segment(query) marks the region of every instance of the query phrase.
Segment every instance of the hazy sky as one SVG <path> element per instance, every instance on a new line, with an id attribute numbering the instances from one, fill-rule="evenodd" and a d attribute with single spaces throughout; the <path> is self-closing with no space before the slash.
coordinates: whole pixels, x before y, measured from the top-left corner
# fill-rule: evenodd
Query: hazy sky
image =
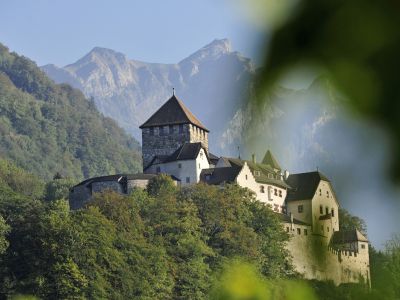
<path id="1" fill-rule="evenodd" d="M 234 49 L 250 57 L 255 57 L 255 46 L 261 33 L 244 16 L 239 5 L 232 6 L 238 1 L 218 0 L 165 0 L 117 0 L 113 1 L 93 0 L 71 0 L 65 1 L 43 0 L 3 0 L 0 6 L 0 41 L 11 49 L 34 60 L 40 65 L 51 63 L 61 66 L 74 62 L 96 46 L 109 48 L 122 52 L 131 58 L 151 62 L 175 63 L 217 38 L 229 38 L 232 42 Z"/>

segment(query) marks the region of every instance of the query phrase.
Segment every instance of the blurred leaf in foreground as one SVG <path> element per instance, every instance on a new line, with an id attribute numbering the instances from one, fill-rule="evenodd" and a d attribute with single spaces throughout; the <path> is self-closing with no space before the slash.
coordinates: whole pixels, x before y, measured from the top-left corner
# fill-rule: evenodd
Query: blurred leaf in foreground
<path id="1" fill-rule="evenodd" d="M 256 100 L 258 104 L 266 100 L 265 92 L 287 72 L 297 66 L 306 66 L 321 69 L 329 75 L 338 88 L 350 100 L 346 103 L 357 113 L 374 120 L 388 132 L 392 140 L 393 160 L 392 169 L 398 181 L 400 177 L 400 120 L 398 116 L 400 109 L 400 85 L 398 81 L 398 73 L 400 69 L 400 60 L 397 56 L 400 52 L 400 2 L 391 0 L 374 1 L 370 0 L 326 0 L 322 1 L 300 0 L 297 6 L 283 24 L 274 30 L 266 48 L 265 66 L 262 70 L 258 81 L 259 95 Z"/>
<path id="2" fill-rule="evenodd" d="M 235 260 L 227 263 L 223 271 L 212 292 L 211 299 L 220 300 L 248 300 L 269 300 L 281 299 L 290 300 L 316 300 L 317 298 L 311 288 L 306 284 L 304 282 L 292 280 L 268 280 L 261 275 L 253 265 Z"/>

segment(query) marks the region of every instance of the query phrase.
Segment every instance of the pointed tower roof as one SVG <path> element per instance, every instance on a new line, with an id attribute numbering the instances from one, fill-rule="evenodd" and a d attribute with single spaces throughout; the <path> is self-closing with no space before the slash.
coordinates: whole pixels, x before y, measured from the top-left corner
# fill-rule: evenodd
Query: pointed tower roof
<path id="1" fill-rule="evenodd" d="M 173 94 L 171 98 L 158 109 L 146 122 L 142 124 L 139 128 L 143 128 L 157 126 L 170 125 L 181 124 L 185 124 L 189 123 L 201 128 L 206 131 L 209 132 L 209 131 L 189 110 L 183 103 Z"/>
<path id="2" fill-rule="evenodd" d="M 274 156 L 272 154 L 270 150 L 267 150 L 264 157 L 262 161 L 262 164 L 268 165 L 275 169 L 281 170 L 281 168 Z"/>

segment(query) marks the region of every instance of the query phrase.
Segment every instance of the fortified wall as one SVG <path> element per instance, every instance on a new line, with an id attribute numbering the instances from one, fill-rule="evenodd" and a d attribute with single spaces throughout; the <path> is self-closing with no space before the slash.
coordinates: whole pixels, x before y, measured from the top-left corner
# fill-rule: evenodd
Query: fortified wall
<path id="1" fill-rule="evenodd" d="M 340 249 L 340 247 L 332 244 L 330 240 L 326 237 L 321 235 L 311 234 L 311 226 L 284 223 L 287 229 L 289 227 L 290 238 L 287 247 L 292 257 L 292 263 L 296 271 L 303 275 L 305 279 L 316 279 L 322 281 L 332 281 L 337 285 L 344 283 L 358 283 L 363 281 L 370 286 L 370 275 L 368 245 L 367 243 L 359 242 L 351 249 Z"/>

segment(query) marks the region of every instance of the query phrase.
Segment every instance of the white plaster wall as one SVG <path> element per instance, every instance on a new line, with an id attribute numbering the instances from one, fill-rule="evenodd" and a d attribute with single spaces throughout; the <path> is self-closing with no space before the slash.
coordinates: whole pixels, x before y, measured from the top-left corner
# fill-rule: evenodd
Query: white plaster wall
<path id="1" fill-rule="evenodd" d="M 287 210 L 288 214 L 292 214 L 294 218 L 299 220 L 308 224 L 312 224 L 312 201 L 310 200 L 300 200 L 296 201 L 288 201 L 287 204 Z M 298 206 L 300 205 L 304 206 L 303 207 L 303 212 L 299 213 L 298 210 Z"/>
<path id="2" fill-rule="evenodd" d="M 305 279 L 331 280 L 337 285 L 342 283 L 359 282 L 360 276 L 364 281 L 369 283 L 370 278 L 369 267 L 368 245 L 365 243 L 365 248 L 358 251 L 341 251 L 329 247 L 329 238 L 323 236 L 311 234 L 311 226 L 306 226 L 287 223 L 283 223 L 285 230 L 289 227 L 290 239 L 286 246 L 292 257 L 292 263 L 296 271 L 303 275 Z M 303 229 L 308 229 L 308 234 L 304 236 Z M 297 228 L 301 228 L 301 234 L 298 235 Z"/>
<path id="3" fill-rule="evenodd" d="M 152 165 L 147 171 L 147 173 L 160 173 L 164 173 L 172 175 L 180 179 L 182 186 L 198 183 L 200 179 L 201 170 L 209 168 L 209 163 L 206 155 L 204 149 L 201 149 L 196 159 L 194 160 L 183 160 L 170 162 L 162 164 Z M 188 184 L 186 181 L 187 176 L 190 179 Z M 157 171 L 157 167 L 160 168 L 159 172 Z"/>
<path id="4" fill-rule="evenodd" d="M 260 201 L 269 205 L 272 210 L 282 213 L 285 207 L 286 189 L 272 185 L 259 183 L 256 180 L 246 162 L 238 175 L 236 179 L 237 184 L 243 187 L 249 188 L 251 190 L 256 194 L 256 198 Z M 261 192 L 261 186 L 264 186 L 264 193 Z M 278 196 L 281 192 L 281 197 Z M 276 195 L 274 194 L 276 190 Z"/>
<path id="5" fill-rule="evenodd" d="M 329 226 L 335 230 L 333 231 L 339 231 L 339 225 L 338 210 L 339 206 L 336 198 L 330 183 L 325 181 L 321 180 L 316 190 L 314 197 L 312 201 L 312 212 L 313 216 L 312 223 L 316 231 L 316 233 L 320 233 L 320 222 L 319 217 L 326 214 L 326 209 L 327 207 L 330 214 L 333 207 L 334 210 L 334 215 L 329 222 L 331 222 L 329 225 L 325 222 L 323 222 L 325 227 Z M 323 214 L 320 213 L 320 204 L 323 208 Z"/>

